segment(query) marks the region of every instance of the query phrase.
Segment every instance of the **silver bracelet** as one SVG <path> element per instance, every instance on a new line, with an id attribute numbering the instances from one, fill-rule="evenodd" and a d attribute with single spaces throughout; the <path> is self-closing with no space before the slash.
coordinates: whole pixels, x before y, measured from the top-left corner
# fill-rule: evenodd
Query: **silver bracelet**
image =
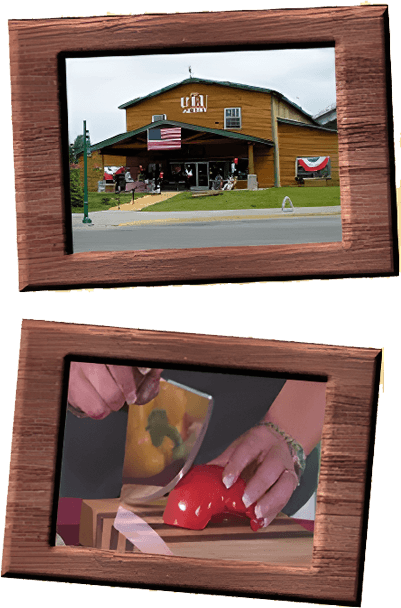
<path id="1" fill-rule="evenodd" d="M 265 426 L 271 429 L 275 432 L 286 441 L 293 461 L 294 467 L 295 472 L 298 478 L 298 482 L 300 482 L 300 479 L 305 469 L 306 465 L 306 458 L 305 453 L 301 445 L 287 433 L 281 429 L 276 425 L 270 422 L 261 421 L 254 426 Z"/>

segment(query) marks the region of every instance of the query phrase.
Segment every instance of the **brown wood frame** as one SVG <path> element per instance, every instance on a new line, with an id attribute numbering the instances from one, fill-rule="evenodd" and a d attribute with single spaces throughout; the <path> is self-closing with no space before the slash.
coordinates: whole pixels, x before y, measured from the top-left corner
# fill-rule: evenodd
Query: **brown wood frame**
<path id="1" fill-rule="evenodd" d="M 396 210 L 388 19 L 386 5 L 311 9 L 100 17 L 9 21 L 15 165 L 20 290 L 78 287 L 300 278 L 391 275 L 398 274 L 398 256 L 396 234 Z M 146 251 L 72 253 L 71 217 L 66 205 L 63 181 L 68 172 L 68 159 L 62 155 L 62 141 L 66 141 L 66 120 L 62 118 L 63 92 L 63 56 L 174 52 L 240 50 L 267 48 L 321 46 L 325 44 L 335 45 L 343 239 L 341 243 Z M 43 188 L 50 175 L 51 183 Z"/>
<path id="2" fill-rule="evenodd" d="M 381 358 L 380 350 L 177 333 L 169 333 L 23 320 L 7 511 L 2 576 L 98 583 L 229 595 L 315 601 L 356 606 L 360 604 L 375 425 Z M 91 358 L 132 362 L 133 353 L 136 361 L 158 366 L 173 367 L 181 364 L 249 373 L 255 372 L 295 378 L 308 377 L 327 380 L 327 399 L 322 442 L 321 472 L 318 490 L 312 566 L 307 568 L 234 561 L 206 560 L 138 554 L 118 555 L 96 548 L 54 547 L 55 517 L 54 505 L 58 489 L 62 431 L 64 425 L 67 379 L 64 374 L 68 358 Z"/>

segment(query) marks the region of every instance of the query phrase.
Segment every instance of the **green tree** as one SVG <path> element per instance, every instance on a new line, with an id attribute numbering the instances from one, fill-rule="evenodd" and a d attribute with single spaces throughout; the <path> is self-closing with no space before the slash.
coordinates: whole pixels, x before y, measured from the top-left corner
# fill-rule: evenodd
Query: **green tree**
<path id="1" fill-rule="evenodd" d="M 70 144 L 69 147 L 69 161 L 70 165 L 73 164 L 77 163 L 77 160 L 74 147 L 74 144 Z"/>
<path id="2" fill-rule="evenodd" d="M 81 184 L 79 167 L 78 163 L 80 154 L 82 154 L 84 146 L 83 134 L 79 134 L 75 139 L 73 143 L 69 145 L 70 180 L 70 201 L 72 207 L 84 207 L 84 196 L 83 187 Z M 87 132 L 87 148 L 88 152 L 91 144 L 88 129 Z"/>
<path id="3" fill-rule="evenodd" d="M 70 168 L 70 199 L 72 207 L 83 207 L 84 201 L 83 187 L 80 182 L 79 169 L 75 168 Z"/>
<path id="4" fill-rule="evenodd" d="M 80 134 L 75 138 L 74 142 L 69 144 L 69 160 L 70 164 L 74 164 L 78 163 L 79 156 L 83 151 L 83 136 L 84 135 Z M 87 149 L 88 153 L 91 145 L 89 133 L 87 135 Z"/>

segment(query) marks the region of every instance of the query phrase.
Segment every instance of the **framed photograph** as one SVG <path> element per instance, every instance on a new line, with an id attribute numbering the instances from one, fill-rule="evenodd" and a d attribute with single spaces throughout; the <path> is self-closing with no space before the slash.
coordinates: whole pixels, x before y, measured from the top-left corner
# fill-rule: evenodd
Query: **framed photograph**
<path id="1" fill-rule="evenodd" d="M 201 335 L 157 332 L 34 321 L 23 321 L 19 373 L 13 437 L 2 576 L 118 585 L 227 595 L 302 600 L 356 606 L 360 603 L 381 357 L 380 350 Z M 293 522 L 277 521 L 278 538 L 290 534 L 294 548 L 299 541 L 313 548 L 309 562 L 304 555 L 298 563 L 265 559 L 248 561 L 243 556 L 230 558 L 174 553 L 174 543 L 190 548 L 194 543 L 190 531 L 172 527 L 181 538 L 165 540 L 173 555 L 132 549 L 117 536 L 111 538 L 115 506 L 112 499 L 100 510 L 95 508 L 96 497 L 86 499 L 81 511 L 87 527 L 81 542 L 58 545 L 55 541 L 60 510 L 59 500 L 60 488 L 69 484 L 67 474 L 62 472 L 63 458 L 68 460 L 68 431 L 65 423 L 67 406 L 75 409 L 74 420 L 78 420 L 79 404 L 70 390 L 73 364 L 136 366 L 142 375 L 153 369 L 165 369 L 170 373 L 192 374 L 179 389 L 194 394 L 196 374 L 216 374 L 248 377 L 253 381 L 265 380 L 325 383 L 325 407 L 320 453 L 320 465 L 313 538 L 305 532 L 291 537 Z M 139 517 L 157 518 L 159 513 L 142 505 Z M 247 544 L 260 533 L 250 531 L 239 541 Z M 149 523 L 162 536 L 163 525 L 150 518 Z M 198 544 L 216 542 L 210 536 L 197 538 Z M 210 404 L 209 397 L 202 392 L 200 397 Z M 247 416 L 254 406 L 249 399 Z M 76 494 L 82 497 L 83 490 L 78 488 Z M 218 533 L 217 523 L 211 532 Z M 67 531 L 58 529 L 66 537 Z M 235 543 L 231 536 L 226 541 Z M 94 425 L 103 421 L 93 420 Z"/>
<path id="2" fill-rule="evenodd" d="M 305 278 L 398 275 L 393 137 L 387 7 L 383 5 L 311 9 L 74 18 L 9 21 L 20 290 L 27 290 Z M 290 64 L 300 66 L 286 78 L 295 88 L 287 88 L 261 65 L 260 73 L 253 78 L 255 54 L 297 52 L 299 62 L 274 60 L 276 74 L 281 78 Z M 100 116 L 110 132 L 95 132 L 95 112 L 102 113 L 104 97 L 111 95 L 113 110 L 118 109 L 126 124 L 115 128 L 105 112 Z M 91 82 L 91 110 L 78 118 L 79 127 L 73 126 L 74 109 L 73 94 L 88 97 L 84 90 Z M 335 62 L 331 69 L 331 79 L 305 80 L 308 69 L 315 64 L 318 69 L 329 52 Z M 300 92 L 307 81 L 325 107 L 306 107 Z M 69 77 L 80 60 L 89 70 Z M 321 91 L 331 88 L 335 92 L 328 100 Z M 303 237 L 290 233 L 302 225 Z"/>

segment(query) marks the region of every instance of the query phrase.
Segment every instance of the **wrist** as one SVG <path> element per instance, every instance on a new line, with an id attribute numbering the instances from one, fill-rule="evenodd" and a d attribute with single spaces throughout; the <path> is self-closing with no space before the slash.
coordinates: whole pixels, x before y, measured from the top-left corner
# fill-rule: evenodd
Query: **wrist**
<path id="1" fill-rule="evenodd" d="M 263 426 L 269 429 L 270 432 L 280 441 L 286 444 L 292 459 L 294 470 L 298 479 L 298 484 L 299 486 L 300 479 L 306 467 L 306 456 L 303 448 L 301 444 L 284 430 L 274 423 L 265 419 L 264 419 L 255 426 Z"/>
<path id="2" fill-rule="evenodd" d="M 318 382 L 288 380 L 263 418 L 267 422 L 271 422 L 290 435 L 302 445 L 306 455 L 310 454 L 321 438 L 324 421 L 324 416 L 326 400 L 326 383 Z"/>

